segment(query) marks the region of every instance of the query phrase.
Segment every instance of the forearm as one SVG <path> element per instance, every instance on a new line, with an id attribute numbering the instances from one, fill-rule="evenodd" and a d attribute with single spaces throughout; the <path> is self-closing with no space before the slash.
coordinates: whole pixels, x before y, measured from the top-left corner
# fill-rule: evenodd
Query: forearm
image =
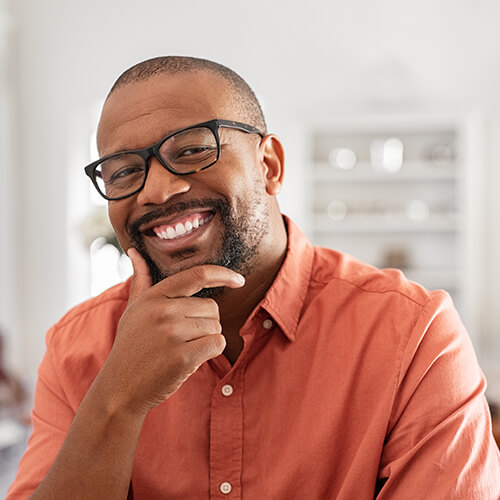
<path id="1" fill-rule="evenodd" d="M 137 444 L 145 416 L 125 411 L 113 393 L 113 389 L 100 382 L 98 377 L 81 404 L 59 453 L 53 465 L 45 478 L 30 498 L 37 499 L 74 498 L 87 499 L 126 499 L 128 491 Z"/>

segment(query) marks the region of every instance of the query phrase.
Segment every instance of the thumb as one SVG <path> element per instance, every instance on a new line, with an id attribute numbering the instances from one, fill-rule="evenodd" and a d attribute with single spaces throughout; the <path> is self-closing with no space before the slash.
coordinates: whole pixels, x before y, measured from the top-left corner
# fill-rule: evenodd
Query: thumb
<path id="1" fill-rule="evenodd" d="M 131 247 L 127 252 L 128 255 L 132 262 L 134 273 L 132 279 L 131 287 L 129 297 L 129 303 L 133 302 L 136 298 L 152 286 L 152 279 L 150 275 L 149 269 L 147 264 L 140 254 L 136 249 Z"/>

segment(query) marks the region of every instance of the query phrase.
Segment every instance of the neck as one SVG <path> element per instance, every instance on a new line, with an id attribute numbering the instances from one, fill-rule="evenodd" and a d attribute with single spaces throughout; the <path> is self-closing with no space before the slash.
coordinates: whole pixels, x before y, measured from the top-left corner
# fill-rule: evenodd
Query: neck
<path id="1" fill-rule="evenodd" d="M 222 327 L 227 344 L 225 352 L 226 356 L 233 364 L 244 346 L 239 332 L 248 317 L 264 297 L 277 275 L 285 258 L 287 246 L 287 236 L 285 227 L 283 222 L 277 230 L 272 232 L 272 245 L 268 245 L 268 250 L 260 253 L 250 272 L 245 276 L 246 282 L 242 288 L 236 289 L 226 289 L 222 295 L 216 298 L 219 308 Z"/>

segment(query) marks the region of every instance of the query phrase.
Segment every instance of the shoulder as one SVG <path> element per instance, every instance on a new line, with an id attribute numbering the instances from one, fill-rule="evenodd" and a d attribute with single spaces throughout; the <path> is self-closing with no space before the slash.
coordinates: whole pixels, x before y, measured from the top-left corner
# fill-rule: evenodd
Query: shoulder
<path id="1" fill-rule="evenodd" d="M 55 329 L 62 329 L 68 325 L 78 321 L 84 316 L 88 319 L 94 317 L 100 317 L 103 315 L 112 314 L 117 310 L 122 309 L 122 306 L 127 303 L 129 294 L 130 284 L 130 280 L 125 281 L 108 289 L 102 293 L 85 301 L 69 310 L 55 325 Z"/>
<path id="2" fill-rule="evenodd" d="M 112 287 L 103 293 L 76 306 L 69 311 L 47 332 L 46 341 L 47 348 L 44 359 L 39 369 L 39 377 L 46 379 L 46 383 L 55 384 L 61 388 L 68 403 L 75 411 L 107 357 L 112 347 L 119 321 L 127 305 L 130 281 Z"/>
<path id="3" fill-rule="evenodd" d="M 80 403 L 111 350 L 115 337 L 118 323 L 127 305 L 130 281 L 114 286 L 103 293 L 84 302 L 72 308 L 55 324 L 48 331 L 46 337 L 46 352 L 38 370 L 38 378 L 54 394 L 58 394 L 61 399 L 76 412 Z"/>
<path id="4" fill-rule="evenodd" d="M 305 323 L 316 324 L 326 343 L 332 342 L 345 352 L 351 361 L 356 360 L 355 365 L 371 366 L 370 376 L 375 378 L 385 370 L 387 378 L 393 380 L 391 387 L 396 388 L 405 374 L 418 358 L 418 369 L 423 371 L 452 346 L 456 356 L 464 356 L 473 359 L 473 351 L 466 331 L 448 293 L 442 290 L 430 290 L 408 279 L 401 271 L 394 269 L 379 269 L 361 262 L 351 256 L 332 250 L 316 247 L 310 287 L 310 299 L 304 315 Z"/>
<path id="5" fill-rule="evenodd" d="M 106 356 L 112 345 L 119 320 L 127 305 L 130 283 L 130 279 L 109 289 L 101 294 L 86 301 L 72 308 L 48 331 L 46 339 L 47 349 L 55 355 L 59 360 L 85 356 L 87 352 L 97 357 Z"/>
<path id="6" fill-rule="evenodd" d="M 439 329 L 432 328 L 432 336 L 436 339 L 435 335 L 441 336 L 443 330 L 455 331 L 462 328 L 461 323 L 449 294 L 442 290 L 429 290 L 423 286 L 408 279 L 402 271 L 395 269 L 379 269 L 362 262 L 349 255 L 329 249 L 315 247 L 313 264 L 305 314 L 309 316 L 321 316 L 324 325 L 335 325 L 352 338 L 365 339 L 370 342 L 380 341 L 382 347 L 401 349 L 411 344 L 417 345 L 422 336 L 428 332 L 431 324 L 440 325 Z M 437 317 L 446 317 L 447 321 L 435 321 Z"/>
<path id="7" fill-rule="evenodd" d="M 446 292 L 437 292 L 431 291 L 419 284 L 408 279 L 403 272 L 397 269 L 380 269 L 365 263 L 347 254 L 330 249 L 319 247 L 314 247 L 314 258 L 311 276 L 311 286 L 319 291 L 327 287 L 330 291 L 334 289 L 339 293 L 343 291 L 350 293 L 351 297 L 357 296 L 367 298 L 372 297 L 382 300 L 386 297 L 412 303 L 418 308 L 422 308 L 437 296 L 446 296 Z"/>

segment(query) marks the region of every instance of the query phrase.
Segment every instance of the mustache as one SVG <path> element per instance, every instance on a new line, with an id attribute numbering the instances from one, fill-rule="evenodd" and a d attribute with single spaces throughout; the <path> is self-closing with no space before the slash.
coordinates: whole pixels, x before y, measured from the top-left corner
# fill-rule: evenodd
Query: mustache
<path id="1" fill-rule="evenodd" d="M 136 219 L 128 226 L 127 230 L 133 241 L 137 242 L 142 240 L 142 236 L 140 232 L 139 228 L 156 220 L 162 217 L 166 217 L 180 213 L 187 210 L 199 208 L 215 210 L 219 214 L 224 221 L 230 215 L 230 206 L 227 201 L 220 199 L 204 198 L 177 202 L 171 205 L 165 206 L 151 211 Z"/>

